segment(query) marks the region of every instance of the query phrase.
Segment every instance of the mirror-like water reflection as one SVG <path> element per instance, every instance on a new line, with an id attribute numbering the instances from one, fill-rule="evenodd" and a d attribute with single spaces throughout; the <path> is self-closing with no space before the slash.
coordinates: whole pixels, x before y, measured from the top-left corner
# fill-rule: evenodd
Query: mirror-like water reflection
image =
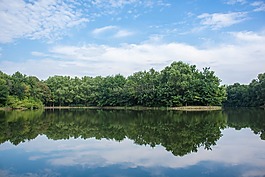
<path id="1" fill-rule="evenodd" d="M 146 111 L 126 111 L 78 110 L 68 110 L 24 111 L 0 112 L 0 176 L 130 176 L 265 176 L 265 143 L 264 139 L 265 121 L 265 111 L 257 109 L 243 109 L 207 112 Z"/>

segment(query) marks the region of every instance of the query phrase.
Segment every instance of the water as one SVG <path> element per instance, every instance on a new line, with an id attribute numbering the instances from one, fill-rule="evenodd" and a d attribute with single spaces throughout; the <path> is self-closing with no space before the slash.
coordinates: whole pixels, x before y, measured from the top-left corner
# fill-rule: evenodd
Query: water
<path id="1" fill-rule="evenodd" d="M 126 111 L 80 110 L 69 110 L 23 111 L 0 112 L 0 176 L 23 177 L 48 176 L 46 177 L 63 176 L 143 176 L 236 176 L 248 177 L 265 176 L 265 110 L 257 109 L 234 109 L 221 111 L 205 112 L 154 111 Z"/>

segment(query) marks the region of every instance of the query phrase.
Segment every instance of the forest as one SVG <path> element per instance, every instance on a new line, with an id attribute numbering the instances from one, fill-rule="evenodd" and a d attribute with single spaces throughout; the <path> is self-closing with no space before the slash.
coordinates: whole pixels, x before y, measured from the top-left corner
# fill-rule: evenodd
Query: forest
<path id="1" fill-rule="evenodd" d="M 257 79 L 253 79 L 250 84 L 246 85 L 238 83 L 235 83 L 226 87 L 227 96 L 227 100 L 224 102 L 224 106 L 229 107 L 258 107 L 260 106 L 265 107 L 265 73 L 258 75 Z"/>
<path id="2" fill-rule="evenodd" d="M 258 106 L 264 105 L 265 101 L 265 74 L 259 74 L 257 79 L 253 80 L 249 85 L 241 85 L 237 83 L 228 86 L 220 85 L 221 81 L 210 68 L 205 68 L 201 71 L 197 69 L 195 65 L 190 65 L 180 61 L 174 62 L 160 71 L 152 69 L 148 71 L 140 71 L 126 77 L 119 74 L 112 76 L 108 76 L 104 77 L 100 76 L 93 77 L 85 76 L 81 78 L 77 77 L 63 76 L 52 76 L 45 80 L 41 80 L 34 76 L 27 76 L 19 72 L 17 72 L 12 75 L 8 75 L 0 71 L 0 106 L 16 109 L 26 108 L 33 109 L 45 106 L 96 106 L 100 107 L 109 106 L 134 106 L 157 107 L 196 106 L 214 106 L 219 105 L 240 107 Z"/>

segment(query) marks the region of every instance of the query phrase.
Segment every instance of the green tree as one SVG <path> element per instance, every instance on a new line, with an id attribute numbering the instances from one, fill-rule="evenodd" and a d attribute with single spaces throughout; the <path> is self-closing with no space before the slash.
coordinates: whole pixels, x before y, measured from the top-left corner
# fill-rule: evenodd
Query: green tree
<path id="1" fill-rule="evenodd" d="M 7 99 L 7 98 L 9 94 L 9 92 L 6 80 L 5 80 L 1 78 L 0 79 L 0 106 L 5 106 Z"/>
<path id="2" fill-rule="evenodd" d="M 226 88 L 227 90 L 227 95 L 228 95 L 227 99 L 224 104 L 225 106 L 230 107 L 247 107 L 251 106 L 251 102 L 250 98 L 249 87 L 248 85 L 242 85 L 238 83 L 234 83 L 236 84 L 230 85 Z"/>
<path id="3" fill-rule="evenodd" d="M 200 84 L 198 88 L 199 88 L 200 95 L 202 99 L 201 100 L 202 105 L 222 105 L 222 104 L 226 99 L 226 92 L 224 87 L 220 85 L 221 80 L 216 76 L 214 75 L 214 71 L 210 71 L 210 68 L 204 68 L 200 75 Z"/>
<path id="4" fill-rule="evenodd" d="M 26 76 L 20 73 L 21 72 L 18 72 L 14 73 L 11 77 L 11 82 L 10 95 L 16 96 L 20 99 L 22 99 L 26 96 L 28 96 L 28 86 L 25 82 L 26 80 Z"/>
<path id="5" fill-rule="evenodd" d="M 27 76 L 17 72 L 7 79 L 2 77 L 1 84 L 2 89 L 1 92 L 2 98 L 1 105 L 8 99 L 7 95 L 10 95 L 10 101 L 13 101 L 12 97 L 21 101 L 29 99 L 39 100 L 45 105 L 54 106 L 142 106 L 167 106 L 169 107 L 187 105 L 221 105 L 226 98 L 226 94 L 225 87 L 220 86 L 220 80 L 208 67 L 201 71 L 197 70 L 195 65 L 190 65 L 180 61 L 174 62 L 159 72 L 152 69 L 148 71 L 142 71 L 136 72 L 126 78 L 120 74 L 113 76 L 101 77 L 103 76 L 91 77 L 86 76 L 81 78 L 76 77 L 72 78 L 69 76 L 53 76 L 44 81 L 40 81 L 36 76 Z M 258 98 L 259 101 L 264 103 L 264 95 L 263 90 L 264 86 L 264 77 L 261 75 L 259 80 L 253 82 L 251 87 L 253 98 Z"/>
<path id="6" fill-rule="evenodd" d="M 160 86 L 160 94 L 162 105 L 171 106 L 181 106 L 184 104 L 186 104 L 187 100 L 186 93 L 192 80 L 193 76 L 193 75 L 196 71 L 195 66 L 191 66 L 185 63 L 181 62 L 173 62 L 170 66 L 164 67 L 166 68 L 161 71 Z"/>
<path id="7" fill-rule="evenodd" d="M 242 85 L 238 83 L 236 83 L 232 85 L 227 86 L 227 96 L 228 96 L 227 100 L 224 104 L 225 106 L 234 107 L 255 107 L 264 106 L 265 104 L 265 73 L 261 74 L 259 74 L 257 79 L 253 79 L 251 83 L 247 85 Z"/>
<path id="8" fill-rule="evenodd" d="M 250 93 L 252 95 L 251 100 L 253 106 L 263 106 L 261 105 L 265 106 L 265 73 L 261 74 L 259 74 L 257 79 L 253 80 L 249 85 Z"/>
<path id="9" fill-rule="evenodd" d="M 158 86 L 159 82 L 158 78 L 160 74 L 153 69 L 151 69 L 147 72 L 148 71 L 143 71 L 137 72 L 132 75 L 128 77 L 125 86 L 125 91 L 127 94 L 129 105 L 152 106 L 156 106 L 158 103 L 159 105 L 158 98 Z"/>

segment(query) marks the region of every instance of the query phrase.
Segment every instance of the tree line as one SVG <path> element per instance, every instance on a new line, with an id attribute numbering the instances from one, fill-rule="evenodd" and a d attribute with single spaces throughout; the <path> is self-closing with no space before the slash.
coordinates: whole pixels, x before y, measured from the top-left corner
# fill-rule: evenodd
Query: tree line
<path id="1" fill-rule="evenodd" d="M 140 71 L 126 77 L 119 74 L 112 76 L 108 76 L 104 77 L 100 76 L 94 77 L 85 76 L 81 78 L 66 76 L 54 76 L 50 77 L 46 80 L 40 80 L 34 76 L 27 76 L 19 72 L 17 72 L 10 76 L 0 71 L 0 106 L 5 106 L 13 108 L 38 108 L 44 106 L 127 106 L 167 107 L 183 106 L 190 105 L 198 105 L 202 106 L 209 105 L 221 105 L 224 103 L 228 106 L 239 106 L 238 104 L 232 105 L 235 101 L 241 103 L 245 97 L 232 96 L 241 90 L 239 89 L 234 89 L 234 86 L 227 86 L 220 85 L 221 80 L 209 68 L 205 68 L 201 71 L 197 69 L 195 65 L 190 65 L 180 61 L 174 62 L 160 71 L 152 69 L 148 71 Z M 257 92 L 261 87 L 264 91 L 264 79 L 265 73 L 251 85 L 255 85 L 253 88 L 255 97 L 251 97 L 252 102 L 251 106 L 256 106 L 264 104 L 264 93 Z"/>
<path id="2" fill-rule="evenodd" d="M 227 86 L 226 90 L 227 92 L 227 99 L 224 103 L 224 106 L 229 107 L 257 107 L 261 106 L 265 107 L 265 73 L 258 75 L 257 79 L 253 79 L 249 84 L 245 84 L 235 83 L 232 85 Z"/>
<path id="3" fill-rule="evenodd" d="M 126 78 L 120 74 L 104 77 L 100 76 L 94 77 L 85 76 L 81 78 L 66 76 L 56 76 L 50 77 L 46 80 L 42 81 L 34 76 L 27 76 L 17 72 L 11 76 L 0 72 L 1 91 L 0 96 L 0 104 L 3 106 L 18 107 L 27 105 L 27 107 L 38 107 L 38 105 L 43 104 L 46 106 L 162 106 L 169 107 L 187 105 L 221 105 L 226 97 L 225 87 L 220 86 L 220 80 L 209 68 L 205 68 L 201 71 L 197 70 L 195 65 L 191 65 L 181 62 L 174 62 L 169 66 L 165 67 L 162 71 L 159 72 L 152 69 L 148 71 L 141 71 L 134 73 Z"/>

